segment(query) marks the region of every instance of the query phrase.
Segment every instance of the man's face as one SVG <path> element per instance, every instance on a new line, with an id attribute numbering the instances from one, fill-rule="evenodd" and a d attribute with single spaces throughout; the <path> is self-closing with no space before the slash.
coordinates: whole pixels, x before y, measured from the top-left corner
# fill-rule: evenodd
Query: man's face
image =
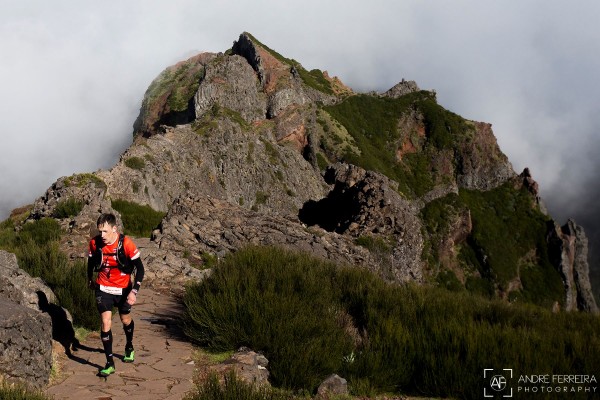
<path id="1" fill-rule="evenodd" d="M 116 227 L 117 226 L 112 226 L 107 223 L 102 224 L 104 225 L 100 225 L 99 224 L 98 229 L 105 244 L 110 244 L 115 242 L 117 236 Z"/>

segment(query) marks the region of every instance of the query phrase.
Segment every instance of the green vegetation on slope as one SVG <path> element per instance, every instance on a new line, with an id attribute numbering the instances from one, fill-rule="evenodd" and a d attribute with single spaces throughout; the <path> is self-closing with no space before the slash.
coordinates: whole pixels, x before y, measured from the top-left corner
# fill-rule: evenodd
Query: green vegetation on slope
<path id="1" fill-rule="evenodd" d="M 556 301 L 563 302 L 564 288 L 559 273 L 549 260 L 546 237 L 549 219 L 533 206 L 532 198 L 526 189 L 515 190 L 509 182 L 495 189 L 487 192 L 467 190 L 460 190 L 459 197 L 470 209 L 473 222 L 473 229 L 469 244 L 477 255 L 478 267 L 482 273 L 489 272 L 501 291 L 506 291 L 511 280 L 520 275 L 523 288 L 518 299 L 532 302 L 549 307 Z"/>
<path id="2" fill-rule="evenodd" d="M 453 150 L 472 128 L 459 116 L 446 110 L 437 104 L 432 94 L 425 91 L 409 94 L 396 99 L 366 95 L 351 96 L 337 105 L 323 107 L 325 111 L 342 124 L 352 136 L 361 153 L 349 151 L 343 156 L 343 161 L 357 165 L 369 170 L 377 171 L 398 182 L 400 191 L 409 197 L 420 196 L 431 190 L 438 177 L 431 165 L 431 159 L 439 150 Z M 396 155 L 401 135 L 398 125 L 400 117 L 412 108 L 423 115 L 426 132 L 426 141 L 422 151 L 403 155 L 402 161 L 398 161 Z"/>
<path id="3" fill-rule="evenodd" d="M 510 282 L 519 277 L 523 289 L 511 292 L 511 300 L 530 302 L 550 308 L 555 301 L 562 303 L 564 296 L 564 288 L 560 275 L 549 259 L 546 239 L 548 219 L 533 204 L 532 196 L 524 189 L 515 189 L 510 181 L 491 191 L 461 190 L 459 195 L 451 194 L 431 202 L 425 206 L 421 212 L 430 247 L 427 251 L 429 266 L 438 266 L 439 260 L 436 245 L 447 232 L 449 223 L 457 215 L 470 210 L 473 227 L 470 235 L 460 249 L 459 261 L 467 277 L 466 286 L 470 291 L 492 297 L 496 288 L 503 292 L 508 291 Z M 454 285 L 454 281 L 450 279 L 449 284 Z"/>
<path id="4" fill-rule="evenodd" d="M 187 109 L 189 100 L 194 96 L 205 73 L 204 67 L 192 58 L 175 66 L 165 69 L 151 84 L 147 90 L 146 95 L 147 102 L 151 104 L 159 98 L 168 95 L 167 103 L 171 111 L 184 111 Z"/>
<path id="5" fill-rule="evenodd" d="M 315 391 L 316 385 L 333 372 L 348 379 L 352 394 L 359 395 L 388 392 L 469 399 L 480 399 L 482 389 L 482 370 L 491 366 L 510 366 L 521 372 L 536 371 L 551 374 L 587 374 L 600 369 L 600 320 L 595 316 L 579 313 L 554 313 L 535 306 L 491 301 L 464 292 L 456 293 L 434 288 L 390 285 L 364 269 L 339 267 L 312 257 L 275 248 L 247 248 L 232 255 L 215 268 L 210 278 L 188 287 L 184 298 L 185 308 L 184 330 L 193 340 L 216 351 L 232 350 L 244 345 L 263 353 L 268 358 L 272 381 L 277 387 Z"/>
<path id="6" fill-rule="evenodd" d="M 51 400 L 50 397 L 46 396 L 41 390 L 37 389 L 29 388 L 22 384 L 16 383 L 9 383 L 5 381 L 0 381 L 0 399 L 5 400 Z"/>
<path id="7" fill-rule="evenodd" d="M 125 234 L 140 237 L 150 237 L 152 230 L 158 226 L 165 215 L 165 213 L 157 211 L 146 205 L 142 205 L 129 201 L 114 199 L 111 203 L 112 207 L 121 214 Z"/>

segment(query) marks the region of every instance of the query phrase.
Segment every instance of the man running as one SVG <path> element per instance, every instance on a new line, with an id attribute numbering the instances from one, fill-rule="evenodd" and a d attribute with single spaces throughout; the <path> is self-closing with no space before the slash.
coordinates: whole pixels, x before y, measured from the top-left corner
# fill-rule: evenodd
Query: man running
<path id="1" fill-rule="evenodd" d="M 97 221 L 97 226 L 100 234 L 90 240 L 87 271 L 89 288 L 95 289 L 97 307 L 101 317 L 101 338 L 107 361 L 106 367 L 98 372 L 100 376 L 108 376 L 115 372 L 112 348 L 113 339 L 111 330 L 112 318 L 112 308 L 117 306 L 126 337 L 125 353 L 123 357 L 123 362 L 134 362 L 133 336 L 134 328 L 134 322 L 130 314 L 131 310 L 136 301 L 138 292 L 144 276 L 144 268 L 139 251 L 131 239 L 127 236 L 121 235 L 117 230 L 117 222 L 114 214 L 101 214 Z M 98 271 L 98 275 L 94 283 L 93 271 Z M 135 269 L 135 277 L 132 285 L 131 275 Z"/>

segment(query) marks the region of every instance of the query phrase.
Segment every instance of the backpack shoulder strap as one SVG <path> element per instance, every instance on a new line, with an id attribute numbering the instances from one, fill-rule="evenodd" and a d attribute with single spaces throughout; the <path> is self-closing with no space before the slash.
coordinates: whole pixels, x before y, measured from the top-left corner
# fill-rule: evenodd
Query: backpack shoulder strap
<path id="1" fill-rule="evenodd" d="M 102 239 L 100 235 L 96 235 L 94 238 L 94 242 L 96 249 L 97 250 L 101 250 L 104 246 L 104 244 Z"/>
<path id="2" fill-rule="evenodd" d="M 119 236 L 117 248 L 117 261 L 121 269 L 126 272 L 131 273 L 132 269 L 131 264 L 131 259 L 126 255 L 123 243 L 125 238 L 124 234 L 120 233 Z"/>

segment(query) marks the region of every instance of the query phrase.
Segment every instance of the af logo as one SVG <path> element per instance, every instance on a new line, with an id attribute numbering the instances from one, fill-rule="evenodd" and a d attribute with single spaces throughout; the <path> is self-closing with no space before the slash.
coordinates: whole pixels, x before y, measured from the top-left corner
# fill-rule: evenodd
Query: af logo
<path id="1" fill-rule="evenodd" d="M 506 386 L 506 378 L 502 375 L 494 375 L 491 380 L 490 383 L 491 388 L 496 391 L 503 391 Z"/>
<path id="2" fill-rule="evenodd" d="M 508 388 L 508 378 L 512 379 L 513 374 L 512 369 L 504 369 L 500 370 L 488 369 L 484 369 L 484 378 L 486 385 L 484 388 L 484 397 L 489 398 L 499 396 L 503 398 L 511 398 L 513 394 L 512 388 Z"/>

